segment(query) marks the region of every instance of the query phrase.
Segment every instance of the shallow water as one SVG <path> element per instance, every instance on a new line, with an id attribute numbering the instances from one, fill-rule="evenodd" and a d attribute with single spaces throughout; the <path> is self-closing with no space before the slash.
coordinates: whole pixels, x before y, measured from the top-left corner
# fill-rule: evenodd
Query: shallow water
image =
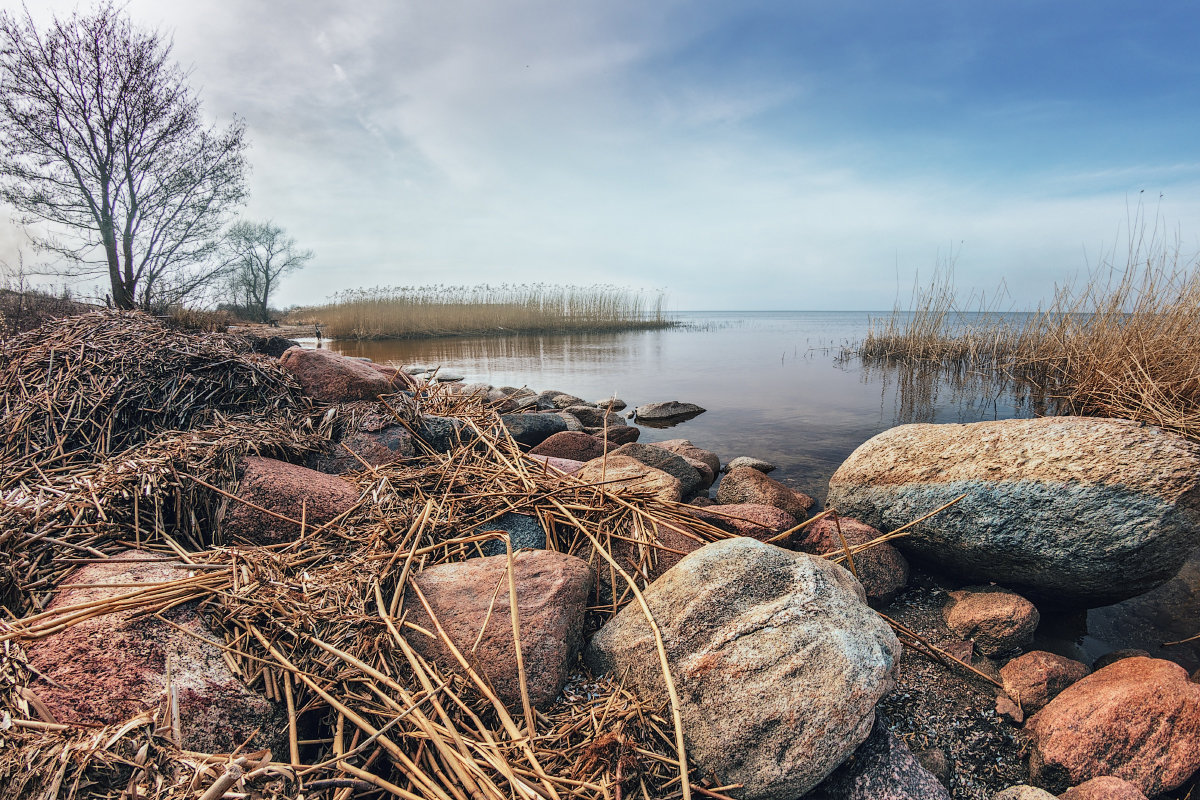
<path id="1" fill-rule="evenodd" d="M 837 357 L 842 348 L 865 337 L 871 317 L 886 317 L 885 312 L 692 312 L 678 315 L 683 327 L 629 333 L 474 337 L 372 342 L 324 342 L 331 350 L 380 362 L 434 364 L 465 375 L 467 380 L 539 390 L 556 389 L 593 401 L 616 395 L 632 406 L 672 399 L 700 404 L 707 412 L 669 429 L 642 428 L 642 443 L 683 437 L 717 453 L 724 462 L 742 454 L 763 458 L 780 467 L 771 476 L 823 502 L 831 474 L 859 444 L 894 425 L 912 422 L 971 422 L 1031 415 L 1028 403 L 1016 401 L 1001 386 L 968 377 L 960 380 L 862 366 L 856 358 L 843 363 Z M 1088 613 L 1087 617 L 1047 617 L 1039 646 L 1087 661 L 1113 649 L 1137 646 L 1195 669 L 1200 666 L 1200 644 L 1161 650 L 1153 645 L 1200 632 L 1200 574 L 1194 568 L 1156 594 Z"/>

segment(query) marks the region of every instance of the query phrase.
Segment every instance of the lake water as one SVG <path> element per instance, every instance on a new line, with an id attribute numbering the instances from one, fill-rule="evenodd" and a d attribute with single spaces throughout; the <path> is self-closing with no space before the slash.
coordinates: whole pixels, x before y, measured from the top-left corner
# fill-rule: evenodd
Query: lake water
<path id="1" fill-rule="evenodd" d="M 439 364 L 474 381 L 542 390 L 556 389 L 593 401 L 616 395 L 633 406 L 673 399 L 697 404 L 707 412 L 667 430 L 642 427 L 642 443 L 683 437 L 727 460 L 742 454 L 769 460 L 780 467 L 772 476 L 823 501 L 830 475 L 855 447 L 881 431 L 903 422 L 928 421 L 966 422 L 1015 416 L 1020 410 L 1002 399 L 981 401 L 978 395 L 939 384 L 932 394 L 911 391 L 889 371 L 865 371 L 856 362 L 842 366 L 835 358 L 841 348 L 863 338 L 872 315 L 865 312 L 695 312 L 678 314 L 683 327 L 630 333 L 447 338 L 428 340 L 325 343 L 339 352 L 383 362 Z"/>
<path id="2" fill-rule="evenodd" d="M 767 459 L 780 467 L 771 476 L 823 502 L 831 474 L 859 444 L 894 425 L 912 422 L 971 422 L 1031 415 L 1027 404 L 1013 400 L 1002 388 L 981 379 L 955 380 L 862 366 L 857 359 L 838 360 L 841 349 L 865 337 L 871 318 L 886 317 L 887 312 L 694 312 L 678 314 L 682 327 L 625 333 L 452 338 L 373 342 L 327 341 L 323 345 L 343 354 L 402 364 L 435 364 L 466 376 L 466 380 L 541 390 L 556 389 L 593 401 L 616 395 L 632 406 L 673 399 L 697 404 L 707 412 L 667 430 L 642 427 L 642 443 L 683 437 L 718 454 L 724 462 L 741 454 Z M 1078 617 L 1046 617 L 1039 646 L 1086 661 L 1115 648 L 1138 647 L 1181 662 L 1190 669 L 1200 668 L 1200 644 L 1163 650 L 1157 644 L 1200 632 L 1200 558 L 1183 577 L 1146 596 Z"/>

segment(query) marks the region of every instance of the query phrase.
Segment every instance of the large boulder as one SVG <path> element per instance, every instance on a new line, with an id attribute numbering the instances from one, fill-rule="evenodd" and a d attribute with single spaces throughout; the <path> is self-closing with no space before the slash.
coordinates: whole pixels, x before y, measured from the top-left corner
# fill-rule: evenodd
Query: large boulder
<path id="1" fill-rule="evenodd" d="M 295 377 L 307 395 L 324 402 L 339 402 L 370 399 L 397 391 L 392 379 L 364 361 L 347 357 L 325 350 L 291 347 L 283 353 L 280 359 L 281 366 Z"/>
<path id="2" fill-rule="evenodd" d="M 751 467 L 738 467 L 730 470 L 722 479 L 717 489 L 716 498 L 720 504 L 732 504 L 749 503 L 774 506 L 783 510 L 800 520 L 806 519 L 808 510 L 815 504 L 812 498 L 769 477 L 764 473 Z"/>
<path id="3" fill-rule="evenodd" d="M 890 628 L 865 605 L 861 587 L 846 570 L 827 561 L 742 537 L 709 544 L 686 557 L 646 589 L 643 595 L 659 628 L 679 698 L 689 756 L 700 771 L 714 773 L 722 783 L 743 783 L 740 796 L 748 800 L 792 800 L 818 784 L 854 751 L 872 729 L 876 701 L 892 687 L 900 647 Z M 630 603 L 596 634 L 585 656 L 593 673 L 614 672 L 644 696 L 664 701 L 666 692 L 653 634 L 638 604 Z"/>
<path id="4" fill-rule="evenodd" d="M 427 600 L 439 624 L 476 671 L 486 678 L 505 706 L 514 711 L 522 707 L 520 676 L 517 667 L 507 579 L 508 555 L 502 555 L 432 566 L 417 574 L 413 579 Z M 581 646 L 588 594 L 593 584 L 593 571 L 581 558 L 556 552 L 540 550 L 517 552 L 513 557 L 521 649 L 530 703 L 543 708 L 551 704 L 565 682 Z M 419 653 L 452 671 L 460 671 L 459 663 L 442 639 L 413 634 L 408 640 Z M 431 631 L 436 627 L 411 587 L 405 593 L 405 607 L 409 621 Z"/>
<path id="5" fill-rule="evenodd" d="M 1119 661 L 1085 677 L 1063 691 L 1032 718 L 1026 727 L 1034 744 L 1029 765 L 1035 781 L 1058 791 L 1094 778 L 1109 775 L 1131 782 L 1149 797 L 1178 787 L 1200 768 L 1200 685 L 1189 681 L 1187 672 L 1181 666 L 1165 660 L 1134 657 Z"/>
<path id="6" fill-rule="evenodd" d="M 965 494 L 955 505 L 912 528 L 898 544 L 906 550 L 968 579 L 993 581 L 1062 603 L 1097 606 L 1139 594 L 1174 576 L 1200 535 L 1200 446 L 1159 428 L 1123 420 L 1069 417 L 958 424 L 902 425 L 878 435 L 856 449 L 831 478 L 827 505 L 885 531 L 892 531 Z"/>
<path id="7" fill-rule="evenodd" d="M 891 733 L 881 715 L 877 715 L 874 727 L 866 741 L 855 751 L 854 755 L 830 775 L 824 782 L 808 795 L 804 800 L 950 800 L 949 793 L 933 774 L 923 767 L 911 750 Z"/>
<path id="8" fill-rule="evenodd" d="M 874 604 L 885 605 L 891 602 L 899 591 L 907 585 L 909 577 L 909 564 L 902 554 L 890 544 L 883 542 L 851 555 L 854 572 L 862 584 L 869 600 Z M 825 517 L 811 524 L 802 532 L 806 535 L 798 548 L 817 555 L 844 554 L 843 540 L 849 548 L 869 543 L 882 536 L 881 532 L 859 521 L 846 517 L 837 518 Z M 850 568 L 850 562 L 842 562 L 843 566 Z"/>
<path id="9" fill-rule="evenodd" d="M 586 483 L 599 485 L 610 491 L 623 489 L 650 493 L 659 500 L 670 502 L 679 502 L 682 498 L 682 486 L 679 479 L 661 470 L 647 465 L 629 456 L 610 453 L 606 458 L 593 460 L 575 473 L 576 478 Z"/>
<path id="10" fill-rule="evenodd" d="M 612 451 L 614 455 L 628 456 L 650 466 L 663 471 L 677 478 L 681 484 L 682 497 L 688 498 L 705 488 L 700 473 L 681 456 L 664 449 L 647 444 L 627 443 Z"/>
<path id="11" fill-rule="evenodd" d="M 163 612 L 166 621 L 131 610 L 108 613 L 87 619 L 48 637 L 27 644 L 28 659 L 39 677 L 29 686 L 60 723 L 110 725 L 120 723 L 145 710 L 168 706 L 168 688 L 175 690 L 182 748 L 203 752 L 231 752 L 240 746 L 277 748 L 286 741 L 287 711 L 249 689 L 232 673 L 222 655 L 221 642 L 204 628 L 194 602 Z M 47 610 L 51 611 L 123 595 L 137 588 L 185 578 L 188 571 L 151 553 L 128 551 L 108 560 L 82 567 L 60 586 Z"/>
<path id="12" fill-rule="evenodd" d="M 352 484 L 338 477 L 304 467 L 269 458 L 250 456 L 240 462 L 240 481 L 234 493 L 235 497 L 228 499 L 220 527 L 227 537 L 235 537 L 259 545 L 276 544 L 293 540 L 301 534 L 299 522 L 305 522 L 307 532 L 350 510 L 359 500 L 359 492 Z"/>

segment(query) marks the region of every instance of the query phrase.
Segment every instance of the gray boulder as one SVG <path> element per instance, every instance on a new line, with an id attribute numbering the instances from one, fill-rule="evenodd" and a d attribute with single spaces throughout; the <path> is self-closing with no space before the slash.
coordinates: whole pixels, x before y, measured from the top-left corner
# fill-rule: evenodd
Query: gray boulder
<path id="1" fill-rule="evenodd" d="M 567 427 L 565 421 L 557 414 L 548 412 L 536 413 L 504 414 L 500 416 L 500 421 L 507 429 L 513 440 L 520 444 L 532 447 L 538 445 L 553 434 L 566 431 Z"/>
<path id="2" fill-rule="evenodd" d="M 1051 601 L 1095 607 L 1139 594 L 1173 577 L 1200 536 L 1200 446 L 1159 428 L 1123 420 L 1071 417 L 958 424 L 902 425 L 878 435 L 856 449 L 831 479 L 827 505 L 887 532 L 908 523 L 965 493 L 956 505 L 910 529 L 897 546 L 968 579 L 993 581 Z"/>
<path id="3" fill-rule="evenodd" d="M 667 401 L 640 405 L 635 408 L 635 419 L 639 422 L 648 422 L 682 420 L 704 413 L 705 409 L 695 404 L 676 401 Z"/>
<path id="4" fill-rule="evenodd" d="M 520 549 L 546 549 L 547 534 L 536 516 L 511 512 L 507 512 L 496 519 L 480 527 L 480 531 L 493 531 L 498 530 L 507 532 L 514 551 Z M 483 556 L 504 555 L 507 550 L 503 539 L 491 539 L 479 545 Z"/>
<path id="5" fill-rule="evenodd" d="M 892 687 L 900 647 L 890 628 L 865 605 L 861 586 L 846 570 L 825 560 L 742 537 L 709 544 L 685 557 L 647 588 L 644 596 L 661 631 L 671 673 L 679 695 L 688 753 L 700 771 L 715 773 L 721 782 L 745 784 L 739 796 L 748 800 L 792 800 L 814 787 L 847 758 L 871 731 L 877 700 Z M 667 697 L 653 635 L 638 604 L 629 604 L 597 633 L 585 655 L 593 673 L 612 672 L 621 676 L 642 695 L 660 700 Z"/>
<path id="6" fill-rule="evenodd" d="M 602 428 L 606 426 L 612 428 L 627 427 L 626 421 L 617 414 L 589 405 L 572 405 L 562 410 L 576 417 L 585 428 Z"/>

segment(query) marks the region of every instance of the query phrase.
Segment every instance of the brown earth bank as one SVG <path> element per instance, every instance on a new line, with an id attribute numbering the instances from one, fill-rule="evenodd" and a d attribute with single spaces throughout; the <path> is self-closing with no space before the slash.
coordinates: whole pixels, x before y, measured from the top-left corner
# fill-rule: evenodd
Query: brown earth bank
<path id="1" fill-rule="evenodd" d="M 1085 797 L 1110 785 L 1163 800 L 1194 796 L 1200 764 L 1200 685 L 1161 655 L 1082 663 L 1039 650 L 1038 626 L 1063 614 L 1038 595 L 1009 591 L 1010 563 L 958 565 L 999 545 L 957 534 L 986 528 L 1002 544 L 1020 534 L 1026 560 L 1062 543 L 1037 526 L 1059 522 L 1020 508 L 1022 531 L 997 519 L 1014 484 L 1033 483 L 1036 497 L 1064 496 L 1080 515 L 1113 499 L 1086 477 L 1122 487 L 1117 510 L 1104 509 L 1126 546 L 1142 519 L 1137 554 L 1156 566 L 1093 595 L 1134 595 L 1158 575 L 1189 574 L 1176 542 L 1196 534 L 1194 477 L 1161 454 L 1193 459 L 1195 446 L 1170 434 L 1072 418 L 986 431 L 993 446 L 967 466 L 959 445 L 974 433 L 956 430 L 950 456 L 931 444 L 946 431 L 908 430 L 865 446 L 839 482 L 862 516 L 810 515 L 811 500 L 765 476 L 771 465 L 744 461 L 721 477 L 726 458 L 688 440 L 611 447 L 637 436 L 613 397 L 599 401 L 458 381 L 417 370 L 368 371 L 360 359 L 267 352 L 261 336 L 193 336 L 142 315 L 97 312 L 5 340 L 0 366 L 6 401 L 0 420 L 0 593 L 12 619 L 0 625 L 0 783 L 13 798 L 426 797 L 745 798 L 988 798 L 1028 782 Z M 1048 479 L 1042 456 L 1087 444 L 1102 424 L 1110 461 L 1090 450 L 1083 478 L 1061 463 Z M 211 696 L 261 707 L 261 723 L 220 711 L 181 667 L 200 647 Z M 886 472 L 892 441 L 925 440 L 902 459 L 923 481 L 908 490 Z M 1107 532 L 1079 524 L 1077 534 L 1103 549 Z M 1040 561 L 1035 588 L 1062 580 Z M 936 541 L 952 535 L 956 551 L 939 562 Z M 144 570 L 105 572 L 116 555 Z M 970 475 L 942 488 L 939 475 Z M 1046 429 L 1063 442 L 1047 452 Z"/>

